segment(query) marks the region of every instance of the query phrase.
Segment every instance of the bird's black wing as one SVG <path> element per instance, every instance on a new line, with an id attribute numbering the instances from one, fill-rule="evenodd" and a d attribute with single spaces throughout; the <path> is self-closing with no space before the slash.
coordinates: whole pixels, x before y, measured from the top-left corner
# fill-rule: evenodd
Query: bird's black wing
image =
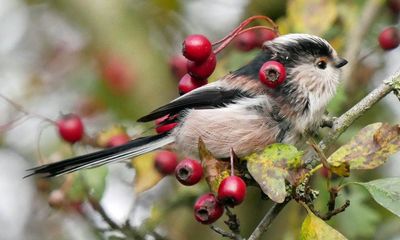
<path id="1" fill-rule="evenodd" d="M 149 114 L 138 119 L 139 122 L 146 122 L 155 120 L 168 114 L 171 116 L 178 113 L 183 110 L 187 109 L 210 108 L 219 107 L 231 103 L 240 98 L 247 97 L 251 97 L 251 94 L 245 92 L 238 89 L 227 89 L 220 86 L 211 86 L 211 83 L 210 86 L 206 86 L 195 90 L 184 95 L 161 107 L 153 111 Z"/>

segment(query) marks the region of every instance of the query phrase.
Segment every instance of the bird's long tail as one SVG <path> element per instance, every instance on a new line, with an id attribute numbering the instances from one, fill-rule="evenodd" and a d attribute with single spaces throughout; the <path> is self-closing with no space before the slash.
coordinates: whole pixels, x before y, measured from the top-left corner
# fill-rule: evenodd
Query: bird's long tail
<path id="1" fill-rule="evenodd" d="M 32 172 L 25 177 L 40 174 L 46 177 L 52 177 L 76 171 L 80 169 L 95 167 L 108 163 L 130 158 L 144 154 L 153 151 L 173 142 L 175 138 L 167 134 L 162 134 L 135 139 L 123 145 L 99 151 L 80 156 L 75 157 L 58 162 L 47 164 L 27 170 Z"/>

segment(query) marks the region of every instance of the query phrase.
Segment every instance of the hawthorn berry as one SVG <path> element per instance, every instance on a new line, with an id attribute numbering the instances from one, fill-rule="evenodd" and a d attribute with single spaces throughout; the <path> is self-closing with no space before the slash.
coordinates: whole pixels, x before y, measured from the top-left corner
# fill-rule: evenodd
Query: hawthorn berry
<path id="1" fill-rule="evenodd" d="M 74 114 L 69 114 L 63 116 L 56 122 L 59 134 L 66 141 L 72 143 L 74 143 L 82 139 L 82 138 L 84 134 L 84 126 L 82 122 L 80 117 Z"/>
<path id="2" fill-rule="evenodd" d="M 251 50 L 255 48 L 257 45 L 257 36 L 255 32 L 256 31 L 245 31 L 237 36 L 234 41 L 234 45 L 238 50 L 246 52 Z"/>
<path id="3" fill-rule="evenodd" d="M 156 128 L 156 132 L 159 134 L 161 134 L 165 132 L 171 131 L 178 123 L 175 122 L 171 123 L 163 124 L 163 122 L 169 118 L 169 115 L 167 115 L 165 116 L 155 120 Z"/>
<path id="4" fill-rule="evenodd" d="M 399 30 L 395 27 L 387 27 L 379 34 L 378 41 L 382 49 L 386 50 L 390 50 L 396 48 L 397 48 L 400 43 L 400 35 Z"/>
<path id="5" fill-rule="evenodd" d="M 171 71 L 174 75 L 178 79 L 182 78 L 187 72 L 187 64 L 188 60 L 182 55 L 176 55 L 172 57 L 171 57 L 169 61 L 169 66 Z"/>
<path id="6" fill-rule="evenodd" d="M 189 158 L 182 160 L 177 166 L 175 170 L 175 175 L 178 181 L 184 185 L 189 186 L 193 185 L 197 183 L 201 180 L 203 173 L 203 169 L 199 161 L 197 161 L 193 159 L 187 159 Z"/>
<path id="7" fill-rule="evenodd" d="M 222 204 L 233 207 L 240 204 L 244 200 L 246 193 L 246 185 L 242 178 L 235 176 L 229 176 L 222 181 L 218 189 L 218 202 L 219 200 Z"/>
<path id="8" fill-rule="evenodd" d="M 201 79 L 205 79 L 209 77 L 214 71 L 216 67 L 216 57 L 214 53 L 211 53 L 209 57 L 203 62 L 199 63 L 192 61 L 187 61 L 187 70 L 190 75 L 197 80 Z"/>
<path id="9" fill-rule="evenodd" d="M 195 79 L 188 74 L 187 74 L 183 76 L 179 82 L 178 86 L 179 92 L 182 95 L 191 91 L 208 83 L 207 79 Z"/>
<path id="10" fill-rule="evenodd" d="M 126 134 L 125 133 L 121 133 L 111 137 L 110 138 L 107 142 L 107 147 L 114 147 L 122 145 L 130 141 L 130 137 Z"/>
<path id="11" fill-rule="evenodd" d="M 203 224 L 210 224 L 214 222 L 219 219 L 222 215 L 224 211 L 223 205 L 220 204 L 217 200 L 214 194 L 210 193 L 207 193 L 199 197 L 196 201 L 194 205 L 194 213 L 195 219 L 199 222 Z"/>
<path id="12" fill-rule="evenodd" d="M 182 52 L 184 56 L 188 59 L 199 63 L 204 61 L 208 58 L 212 51 L 212 47 L 211 43 L 208 39 L 208 38 L 203 35 L 198 34 L 194 34 L 187 37 L 186 37 L 182 45 Z"/>
<path id="13" fill-rule="evenodd" d="M 177 157 L 175 153 L 170 151 L 163 150 L 158 152 L 155 157 L 154 164 L 155 168 L 162 174 L 164 175 L 168 175 L 174 173 L 176 167 L 178 163 L 177 161 Z"/>
<path id="14" fill-rule="evenodd" d="M 285 68 L 280 62 L 274 61 L 266 61 L 262 66 L 259 71 L 259 78 L 262 83 L 271 88 L 275 88 L 284 82 L 284 81 L 286 77 L 286 72 Z"/>
<path id="15" fill-rule="evenodd" d="M 272 30 L 263 28 L 262 29 L 258 29 L 257 34 L 257 47 L 262 47 L 262 46 L 265 41 L 269 41 L 272 40 L 277 37 L 277 33 Z"/>

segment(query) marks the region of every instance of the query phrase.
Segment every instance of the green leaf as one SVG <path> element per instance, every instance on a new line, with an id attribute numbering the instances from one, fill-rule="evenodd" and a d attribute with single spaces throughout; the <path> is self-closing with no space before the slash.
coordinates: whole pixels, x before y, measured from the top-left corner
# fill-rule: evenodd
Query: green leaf
<path id="1" fill-rule="evenodd" d="M 396 215 L 400 217 L 400 178 L 388 178 L 384 179 L 380 179 L 364 183 L 360 182 L 354 182 L 366 188 L 377 203 L 384 207 Z"/>
<path id="2" fill-rule="evenodd" d="M 97 200 L 100 200 L 105 190 L 106 178 L 108 171 L 107 167 L 103 166 L 101 167 L 84 170 L 73 176 L 71 186 L 68 190 L 67 195 L 69 200 L 78 202 L 82 201 L 87 195 L 89 193 L 91 197 Z"/>
<path id="3" fill-rule="evenodd" d="M 367 238 L 373 235 L 376 231 L 379 223 L 381 219 L 380 215 L 376 208 L 373 208 L 367 204 L 367 200 L 370 198 L 367 192 L 359 191 L 349 191 L 351 192 L 341 191 L 341 197 L 345 199 L 350 199 L 351 205 L 343 212 L 335 216 L 334 220 L 340 227 L 342 231 L 348 238 L 353 239 Z"/>
<path id="4" fill-rule="evenodd" d="M 287 180 L 293 184 L 299 177 L 297 177 L 297 170 L 302 164 L 302 158 L 303 152 L 297 150 L 294 146 L 280 143 L 268 145 L 262 152 L 252 154 L 244 158 L 247 162 L 248 171 L 260 186 L 262 190 L 269 198 L 275 202 L 282 203 L 285 199 L 287 194 L 286 189 L 285 180 Z"/>
<path id="5" fill-rule="evenodd" d="M 333 166 L 339 166 L 344 163 L 348 163 L 351 169 L 373 169 L 385 163 L 389 156 L 400 150 L 400 126 L 398 125 L 390 126 L 389 124 L 375 123 L 365 127 L 359 131 L 359 133 L 350 140 L 351 141 L 341 147 L 328 158 L 328 162 Z"/>
<path id="6" fill-rule="evenodd" d="M 348 239 L 345 237 L 339 232 L 330 226 L 325 222 L 316 216 L 308 209 L 307 208 L 308 214 L 303 223 L 301 228 L 300 239 L 303 240 L 339 240 Z"/>
<path id="7" fill-rule="evenodd" d="M 108 169 L 106 166 L 102 166 L 96 168 L 84 170 L 80 173 L 89 191 L 91 197 L 96 198 L 94 199 L 99 200 L 102 198 L 105 188 L 106 182 L 106 178 L 108 173 Z"/>

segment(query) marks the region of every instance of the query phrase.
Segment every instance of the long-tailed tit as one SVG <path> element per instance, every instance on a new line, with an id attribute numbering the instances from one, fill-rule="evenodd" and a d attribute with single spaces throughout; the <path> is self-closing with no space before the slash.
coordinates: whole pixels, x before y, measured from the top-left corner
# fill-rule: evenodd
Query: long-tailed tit
<path id="1" fill-rule="evenodd" d="M 198 143 L 200 136 L 212 154 L 219 158 L 228 158 L 231 147 L 239 157 L 261 150 L 270 144 L 277 142 L 293 144 L 299 144 L 304 141 L 304 136 L 307 131 L 314 131 L 318 129 L 328 102 L 334 96 L 339 80 L 341 67 L 348 62 L 340 57 L 327 41 L 316 36 L 305 34 L 287 34 L 264 43 L 261 53 L 250 63 L 214 82 L 194 90 L 170 102 L 138 120 L 140 122 L 152 121 L 166 115 L 179 117 L 172 117 L 165 121 L 179 123 L 171 132 L 135 139 L 121 146 L 99 151 L 53 163 L 31 169 L 31 175 L 40 174 L 50 177 L 72 172 L 84 168 L 92 167 L 133 157 L 161 148 L 173 142 L 176 150 L 186 156 L 196 157 L 198 153 Z M 287 74 L 284 83 L 275 88 L 270 88 L 261 83 L 258 77 L 259 71 L 264 62 L 274 60 L 284 65 Z"/>

